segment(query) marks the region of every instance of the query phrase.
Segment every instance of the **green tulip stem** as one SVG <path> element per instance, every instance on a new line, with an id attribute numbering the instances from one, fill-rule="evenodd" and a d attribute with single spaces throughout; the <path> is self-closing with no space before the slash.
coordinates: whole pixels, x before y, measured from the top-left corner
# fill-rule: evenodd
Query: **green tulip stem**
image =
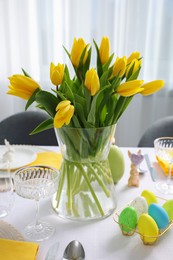
<path id="1" fill-rule="evenodd" d="M 100 165 L 100 163 L 98 163 L 94 165 L 100 172 L 107 180 L 111 185 L 112 181 L 112 177 L 107 175 L 106 173 L 107 171 L 106 167 L 103 166 L 105 165 Z"/>
<path id="2" fill-rule="evenodd" d="M 60 176 L 61 176 L 59 182 L 58 189 L 56 195 L 56 199 L 57 203 L 56 208 L 58 208 L 60 201 L 61 196 L 64 183 L 65 175 L 65 169 L 64 171 L 65 165 L 62 164 L 62 167 L 61 172 L 62 172 Z"/>
<path id="3" fill-rule="evenodd" d="M 88 189 L 89 188 L 94 200 L 101 215 L 102 216 L 104 216 L 104 213 L 99 201 L 91 185 L 87 175 L 86 174 L 82 166 L 80 164 L 79 167 L 83 176 L 85 180 L 88 185 Z"/>
<path id="4" fill-rule="evenodd" d="M 98 182 L 102 188 L 108 198 L 110 196 L 110 192 L 109 191 L 106 187 L 102 180 L 99 178 L 98 174 L 97 174 L 92 166 L 93 165 L 88 165 L 88 168 L 91 170 L 95 177 Z M 103 173 L 102 171 L 101 174 Z"/>
<path id="5" fill-rule="evenodd" d="M 70 214 L 71 213 L 72 207 L 72 191 L 71 186 L 72 188 L 71 181 L 71 177 L 70 179 L 71 171 L 70 173 L 69 169 L 67 169 L 67 195 L 68 199 L 67 206 L 67 212 L 68 210 Z M 69 165 L 66 167 L 70 168 Z"/>

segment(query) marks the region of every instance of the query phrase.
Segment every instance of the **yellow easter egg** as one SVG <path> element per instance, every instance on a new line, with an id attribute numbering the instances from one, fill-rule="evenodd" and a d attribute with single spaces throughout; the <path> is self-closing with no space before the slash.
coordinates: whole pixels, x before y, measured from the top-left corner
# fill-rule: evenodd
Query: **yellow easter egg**
<path id="1" fill-rule="evenodd" d="M 158 203 L 158 201 L 156 197 L 153 192 L 152 192 L 148 190 L 143 190 L 143 193 L 142 191 L 141 196 L 143 196 L 146 200 L 148 204 L 148 206 L 152 203 Z"/>
<path id="2" fill-rule="evenodd" d="M 169 219 L 171 222 L 173 219 L 173 200 L 170 200 L 166 201 L 163 205 L 163 207 L 166 211 L 168 213 Z"/>
<path id="3" fill-rule="evenodd" d="M 140 217 L 138 223 L 138 231 L 140 234 L 140 236 L 144 244 L 151 244 L 155 242 L 156 241 L 158 237 L 159 231 L 158 227 L 156 223 L 152 217 L 146 213 L 143 213 Z"/>

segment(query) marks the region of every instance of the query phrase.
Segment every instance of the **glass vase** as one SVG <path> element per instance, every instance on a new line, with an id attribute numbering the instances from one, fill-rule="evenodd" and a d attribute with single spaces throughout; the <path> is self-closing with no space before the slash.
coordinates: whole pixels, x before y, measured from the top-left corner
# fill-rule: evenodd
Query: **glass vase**
<path id="1" fill-rule="evenodd" d="M 63 158 L 63 161 L 60 170 L 60 175 L 58 189 L 52 200 L 52 206 L 59 216 L 66 218 L 80 220 L 90 220 L 101 219 L 106 217 L 113 213 L 117 204 L 116 199 L 116 195 L 112 176 L 107 157 L 109 152 L 112 139 L 114 137 L 116 125 L 99 128 L 75 128 L 63 127 L 55 130 L 58 141 Z"/>

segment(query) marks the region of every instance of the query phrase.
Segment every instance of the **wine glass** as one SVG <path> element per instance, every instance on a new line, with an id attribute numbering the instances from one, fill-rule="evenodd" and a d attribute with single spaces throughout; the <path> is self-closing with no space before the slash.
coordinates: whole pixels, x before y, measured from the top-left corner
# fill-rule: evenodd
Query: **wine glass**
<path id="1" fill-rule="evenodd" d="M 169 165 L 169 170 L 167 176 L 164 180 L 158 181 L 156 184 L 156 188 L 161 192 L 165 194 L 173 194 L 173 180 L 172 176 L 173 158 L 173 137 L 161 137 L 154 140 L 154 146 L 157 160 L 160 162 L 162 162 L 164 164 L 168 163 Z"/>
<path id="2" fill-rule="evenodd" d="M 17 194 L 22 197 L 35 200 L 36 204 L 36 218 L 35 222 L 30 224 L 25 227 L 24 232 L 26 237 L 32 240 L 37 241 L 42 241 L 49 238 L 54 234 L 55 228 L 49 223 L 39 220 L 39 200 L 52 195 L 57 191 L 58 184 L 59 174 L 58 170 L 48 166 L 28 166 L 30 167 L 21 168 L 15 172 L 13 177 L 14 183 L 14 187 Z"/>
<path id="3" fill-rule="evenodd" d="M 0 178 L 0 218 L 2 218 L 6 217 L 11 210 L 13 206 L 14 202 L 13 184 L 12 181 L 11 176 L 9 176 L 6 172 L 6 176 Z"/>

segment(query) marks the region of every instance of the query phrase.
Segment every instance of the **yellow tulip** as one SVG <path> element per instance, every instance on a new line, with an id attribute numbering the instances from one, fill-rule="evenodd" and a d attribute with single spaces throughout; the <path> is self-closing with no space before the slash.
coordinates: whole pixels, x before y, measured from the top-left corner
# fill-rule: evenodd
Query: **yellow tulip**
<path id="1" fill-rule="evenodd" d="M 13 95 L 21 98 L 27 100 L 30 98 L 37 88 L 40 88 L 39 84 L 37 82 L 30 78 L 26 76 L 18 74 L 16 74 L 8 78 L 10 81 L 10 86 L 8 86 L 9 90 L 8 90 L 7 94 Z"/>
<path id="2" fill-rule="evenodd" d="M 91 96 L 93 96 L 98 92 L 100 88 L 100 84 L 98 75 L 95 69 L 93 68 L 92 68 L 86 72 L 85 79 L 85 83 L 84 83 L 86 87 L 87 87 L 91 94 Z"/>
<path id="3" fill-rule="evenodd" d="M 50 78 L 53 84 L 57 86 L 61 84 L 64 76 L 64 64 L 57 63 L 59 64 L 56 67 L 53 62 L 52 64 L 51 62 L 50 67 Z"/>
<path id="4" fill-rule="evenodd" d="M 100 59 L 102 64 L 104 64 L 108 61 L 110 54 L 110 42 L 108 37 L 103 37 L 100 45 L 99 52 Z"/>
<path id="5" fill-rule="evenodd" d="M 142 85 L 143 91 L 141 91 L 141 94 L 144 96 L 150 95 L 158 91 L 162 88 L 163 88 L 164 84 L 164 81 L 162 80 L 156 80 L 154 81 L 153 81 L 146 83 Z"/>
<path id="6" fill-rule="evenodd" d="M 142 62 L 142 60 L 137 60 L 136 58 L 132 60 L 129 65 L 126 72 L 126 77 L 127 77 L 131 76 L 128 74 L 131 73 L 131 75 L 135 73 L 140 67 Z M 132 68 L 133 66 L 133 69 L 130 73 L 130 71 Z"/>
<path id="7" fill-rule="evenodd" d="M 54 118 L 54 127 L 57 128 L 61 128 L 64 124 L 68 125 L 69 124 L 72 117 L 74 113 L 74 107 L 69 100 L 66 100 L 62 101 L 57 105 L 56 110 L 57 112 Z"/>
<path id="8" fill-rule="evenodd" d="M 125 56 L 121 58 L 117 57 L 117 58 L 114 64 L 113 69 L 113 75 L 115 76 L 119 75 L 119 77 L 122 77 L 124 74 L 126 69 L 127 61 L 126 57 Z"/>
<path id="9" fill-rule="evenodd" d="M 74 40 L 71 52 L 71 58 L 72 64 L 76 67 L 80 66 L 79 65 L 79 62 L 82 54 L 86 46 L 86 45 L 85 41 L 81 38 L 78 39 L 78 41 L 75 37 Z M 83 63 L 84 65 L 88 56 L 88 51 L 86 50 L 83 61 Z"/>
<path id="10" fill-rule="evenodd" d="M 132 96 L 142 91 L 144 89 L 140 87 L 142 86 L 140 85 L 142 85 L 144 81 L 142 80 L 131 80 L 133 81 L 128 81 L 118 86 L 117 90 L 116 90 L 119 95 L 125 97 Z"/>
<path id="11" fill-rule="evenodd" d="M 140 52 L 135 52 L 131 53 L 132 54 L 128 57 L 127 61 L 127 64 L 131 63 L 131 61 L 135 59 L 139 59 L 140 57 Z"/>

